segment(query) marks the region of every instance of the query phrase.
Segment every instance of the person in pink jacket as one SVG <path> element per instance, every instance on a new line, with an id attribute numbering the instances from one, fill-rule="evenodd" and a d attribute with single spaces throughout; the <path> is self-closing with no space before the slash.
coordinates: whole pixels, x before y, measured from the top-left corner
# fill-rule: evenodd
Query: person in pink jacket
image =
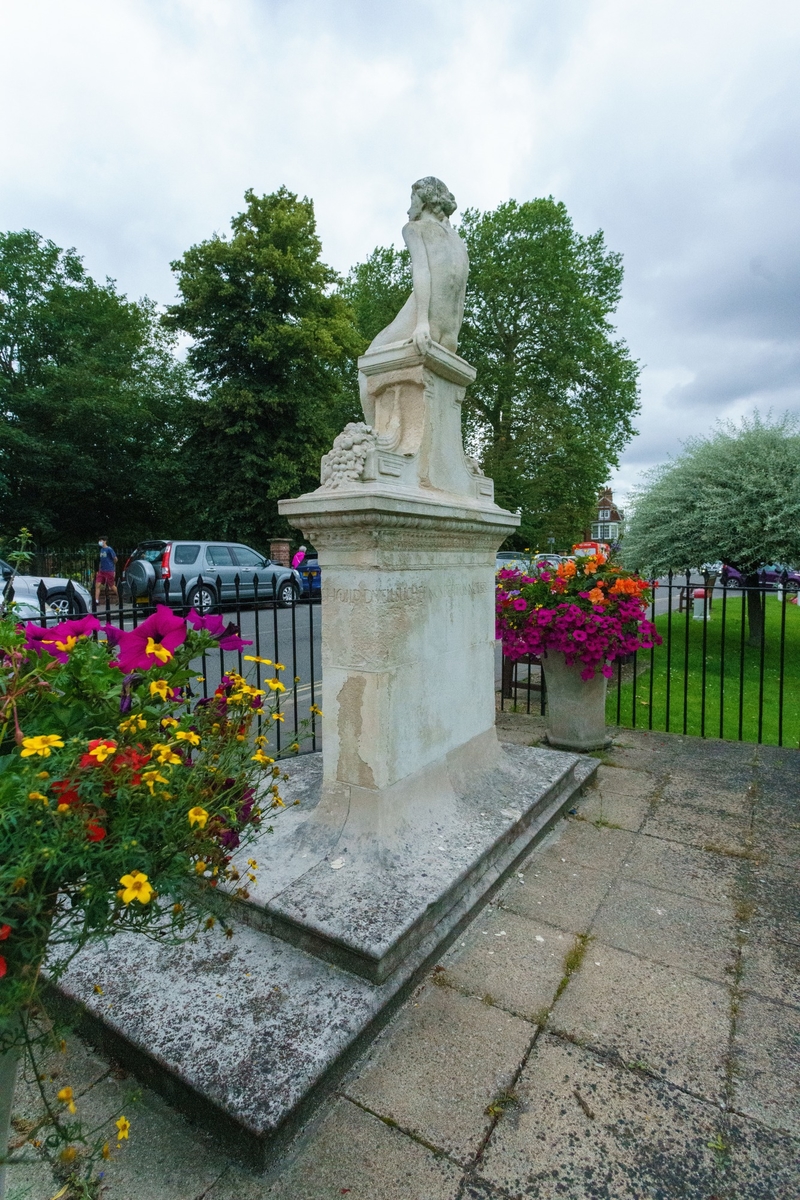
<path id="1" fill-rule="evenodd" d="M 306 545 L 301 545 L 293 557 L 291 563 L 293 569 L 297 569 L 305 558 L 306 552 Z"/>

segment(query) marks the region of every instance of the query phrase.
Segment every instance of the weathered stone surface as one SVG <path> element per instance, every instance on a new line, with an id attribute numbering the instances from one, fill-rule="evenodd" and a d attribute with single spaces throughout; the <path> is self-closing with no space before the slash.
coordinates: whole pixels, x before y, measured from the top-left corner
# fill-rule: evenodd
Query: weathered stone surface
<path id="1" fill-rule="evenodd" d="M 721 1189 L 720 1196 L 729 1196 L 734 1200 L 796 1200 L 800 1187 L 800 1139 L 781 1134 L 762 1126 L 758 1122 L 745 1120 L 734 1116 L 728 1122 L 729 1151 L 723 1177 L 727 1192 Z"/>
<path id="2" fill-rule="evenodd" d="M 549 1026 L 630 1066 L 634 1064 L 685 1089 L 719 1104 L 722 1100 L 730 1019 L 729 988 L 673 968 L 665 967 L 594 941 L 589 945 L 579 971 L 574 974 L 551 1014 Z"/>
<path id="3" fill-rule="evenodd" d="M 754 844 L 756 851 L 765 856 L 770 863 L 796 871 L 800 866 L 800 818 L 792 822 L 774 820 L 769 814 L 762 815 L 757 810 L 754 826 Z"/>
<path id="4" fill-rule="evenodd" d="M 732 915 L 727 907 L 622 880 L 614 886 L 598 911 L 592 930 L 599 939 L 616 948 L 625 950 L 723 982 L 727 981 L 732 963 L 735 934 Z"/>
<path id="5" fill-rule="evenodd" d="M 696 780 L 688 778 L 685 774 L 674 775 L 663 783 L 659 791 L 659 798 L 663 801 L 693 808 L 744 816 L 748 814 L 752 803 L 752 799 L 748 789 L 728 790 L 722 784 L 710 785 L 708 783 L 698 784 Z"/>
<path id="6" fill-rule="evenodd" d="M 579 806 L 579 812 L 586 820 L 602 825 L 616 826 L 625 830 L 638 831 L 650 809 L 653 780 L 645 773 L 602 767 L 598 770 L 605 773 L 600 777 L 599 772 L 596 786 L 587 791 Z M 618 789 L 616 778 L 620 776 Z"/>
<path id="7" fill-rule="evenodd" d="M 747 848 L 749 824 L 745 817 L 712 810 L 662 801 L 654 806 L 642 827 L 642 832 L 647 835 L 684 843 L 701 849 L 708 848 L 724 851 L 744 852 Z"/>
<path id="8" fill-rule="evenodd" d="M 546 865 L 540 854 L 534 853 L 509 880 L 498 897 L 498 903 L 505 910 L 576 933 L 588 930 L 600 904 L 614 880 L 614 874 L 594 870 L 571 863 L 553 863 L 552 856 Z"/>
<path id="9" fill-rule="evenodd" d="M 737 1067 L 734 1079 L 736 1109 L 779 1131 L 800 1135 L 800 1011 L 746 994 L 742 999 L 737 1021 L 734 1047 Z"/>
<path id="10" fill-rule="evenodd" d="M 535 1027 L 491 1006 L 447 988 L 430 987 L 411 1002 L 385 1036 L 375 1044 L 358 1076 L 344 1086 L 345 1094 L 464 1163 L 473 1158 L 492 1120 L 485 1110 L 498 1095 L 509 1087 L 529 1046 Z"/>
<path id="11" fill-rule="evenodd" d="M 539 921 L 532 921 L 501 909 L 488 914 L 473 925 L 464 941 L 458 942 L 440 965 L 445 969 L 434 977 L 436 982 L 449 984 L 529 1020 L 535 1020 L 538 1014 L 549 1009 L 564 973 L 563 959 L 573 943 L 572 934 Z"/>
<path id="12" fill-rule="evenodd" d="M 349 1101 L 342 1099 L 333 1104 L 315 1130 L 313 1142 L 300 1148 L 278 1180 L 266 1187 L 260 1181 L 250 1193 L 239 1190 L 240 1180 L 223 1181 L 208 1194 L 207 1200 L 245 1200 L 272 1197 L 276 1200 L 327 1200 L 347 1194 L 353 1200 L 410 1200 L 415 1197 L 426 1200 L 456 1200 L 461 1171 L 445 1158 L 432 1152 Z"/>
<path id="13" fill-rule="evenodd" d="M 243 918 L 374 981 L 381 983 L 457 904 L 472 893 L 474 901 L 521 853 L 592 771 L 595 761 L 538 749 L 509 746 L 484 763 L 477 755 L 471 772 L 442 770 L 434 783 L 429 779 L 395 797 L 391 807 L 367 797 L 361 810 L 354 812 L 355 798 L 335 814 L 325 800 L 302 804 L 288 834 L 264 836 L 245 853 L 258 859 L 259 871 L 247 904 L 239 907 Z M 304 782 L 307 772 L 319 780 L 319 766 L 309 754 L 308 763 L 296 762 L 285 795 L 291 803 L 295 779 Z M 312 813 L 303 819 L 304 806 Z"/>
<path id="14" fill-rule="evenodd" d="M 602 1198 L 606 1200 L 671 1200 L 678 1197 L 696 1200 L 714 1195 L 717 1178 L 714 1156 L 708 1145 L 719 1129 L 720 1110 L 631 1071 L 621 1070 L 585 1050 L 544 1033 L 538 1040 L 515 1089 L 519 1103 L 505 1112 L 492 1135 L 479 1168 L 480 1176 L 503 1190 L 503 1196 L 541 1200 Z"/>
<path id="15" fill-rule="evenodd" d="M 634 833 L 596 826 L 588 822 L 572 820 L 558 826 L 542 845 L 540 857 L 543 865 L 557 869 L 562 861 L 602 871 L 615 872 L 622 866 L 634 844 Z"/>
<path id="16" fill-rule="evenodd" d="M 721 904 L 729 903 L 734 895 L 743 860 L 702 850 L 692 846 L 658 837 L 643 836 L 637 840 L 622 868 L 621 876 L 627 879 Z"/>

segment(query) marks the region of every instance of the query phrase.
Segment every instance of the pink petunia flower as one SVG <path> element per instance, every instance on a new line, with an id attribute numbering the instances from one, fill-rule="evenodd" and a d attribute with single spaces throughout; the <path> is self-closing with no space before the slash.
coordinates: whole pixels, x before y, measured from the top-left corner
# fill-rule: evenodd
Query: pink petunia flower
<path id="1" fill-rule="evenodd" d="M 162 647 L 172 654 L 186 640 L 186 622 L 165 605 L 158 605 L 155 613 L 131 631 L 119 631 L 119 636 L 112 639 L 116 642 L 117 654 L 116 665 L 127 674 L 137 670 L 147 670 L 155 666 L 163 666 L 162 660 L 152 651 L 154 647 Z M 151 647 L 151 654 L 146 651 Z"/>
<path id="2" fill-rule="evenodd" d="M 242 639 L 239 635 L 239 627 L 231 622 L 227 626 L 223 626 L 223 618 L 218 614 L 200 615 L 193 607 L 188 616 L 188 621 L 195 630 L 205 630 L 217 641 L 220 648 L 224 651 L 236 651 L 253 644 L 252 640 Z"/>
<path id="3" fill-rule="evenodd" d="M 62 663 L 68 662 L 69 653 L 74 644 L 71 640 L 89 636 L 101 628 L 99 620 L 91 614 L 78 619 L 61 622 L 49 628 L 45 628 L 28 621 L 25 626 L 26 640 L 24 644 L 25 648 L 40 653 L 44 650 Z"/>

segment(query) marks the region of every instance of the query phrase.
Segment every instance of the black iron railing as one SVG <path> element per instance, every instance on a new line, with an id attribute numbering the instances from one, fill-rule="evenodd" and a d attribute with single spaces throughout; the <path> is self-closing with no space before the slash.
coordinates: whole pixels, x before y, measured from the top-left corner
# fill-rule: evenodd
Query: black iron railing
<path id="1" fill-rule="evenodd" d="M 649 613 L 662 639 L 661 644 L 616 661 L 608 689 L 607 721 L 618 726 L 793 747 L 800 745 L 800 609 L 796 582 L 785 572 L 773 578 L 762 572 L 757 584 L 705 573 L 666 576 L 654 593 Z M 546 690 L 540 662 L 533 658 L 513 664 L 504 658 L 501 675 L 501 708 L 512 702 L 517 709 L 532 712 L 532 697 L 538 697 L 540 713 L 546 710 Z"/>

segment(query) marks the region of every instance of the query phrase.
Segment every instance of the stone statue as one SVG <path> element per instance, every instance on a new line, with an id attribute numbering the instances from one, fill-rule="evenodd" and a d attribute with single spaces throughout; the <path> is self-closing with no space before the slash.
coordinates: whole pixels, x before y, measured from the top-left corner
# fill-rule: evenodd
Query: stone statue
<path id="1" fill-rule="evenodd" d="M 413 292 L 394 320 L 374 338 L 367 353 L 389 344 L 413 340 L 418 352 L 424 356 L 434 341 L 452 352 L 456 351 L 463 314 L 469 262 L 465 243 L 451 226 L 448 218 L 456 209 L 455 198 L 442 181 L 431 175 L 413 183 L 407 223 L 401 232 L 411 255 Z"/>

